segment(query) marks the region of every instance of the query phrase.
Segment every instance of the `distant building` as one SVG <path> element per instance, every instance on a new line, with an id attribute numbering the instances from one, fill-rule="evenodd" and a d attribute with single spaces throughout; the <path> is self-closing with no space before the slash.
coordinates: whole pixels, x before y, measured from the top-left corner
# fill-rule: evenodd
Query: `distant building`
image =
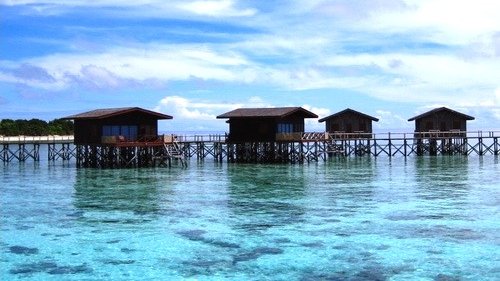
<path id="1" fill-rule="evenodd" d="M 99 109 L 65 117 L 61 119 L 74 120 L 74 143 L 78 145 L 81 144 L 89 144 L 96 145 L 108 143 L 125 142 L 137 142 L 146 141 L 147 139 L 156 138 L 158 134 L 158 129 L 157 120 L 171 119 L 174 117 L 167 115 L 151 111 L 137 107 L 127 107 L 125 108 L 115 108 Z"/>
<path id="2" fill-rule="evenodd" d="M 372 132 L 372 122 L 374 121 L 378 123 L 379 119 L 357 111 L 348 108 L 344 110 L 323 118 L 318 121 L 321 122 L 326 122 L 325 131 L 331 134 L 356 133 L 369 134 L 373 133 Z M 371 137 L 371 135 L 365 135 L 365 137 Z"/>
<path id="3" fill-rule="evenodd" d="M 441 107 L 429 111 L 408 119 L 408 121 L 415 121 L 415 132 L 422 132 L 439 131 L 443 132 L 450 131 L 461 131 L 463 132 L 467 130 L 466 123 L 469 120 L 474 120 L 475 118 L 471 116 L 449 109 L 445 107 Z"/>
<path id="4" fill-rule="evenodd" d="M 292 140 L 300 133 L 304 132 L 304 118 L 319 118 L 316 114 L 300 107 L 279 107 L 277 108 L 241 108 L 216 116 L 220 119 L 228 119 L 229 127 L 229 134 L 227 142 L 268 142 Z"/>

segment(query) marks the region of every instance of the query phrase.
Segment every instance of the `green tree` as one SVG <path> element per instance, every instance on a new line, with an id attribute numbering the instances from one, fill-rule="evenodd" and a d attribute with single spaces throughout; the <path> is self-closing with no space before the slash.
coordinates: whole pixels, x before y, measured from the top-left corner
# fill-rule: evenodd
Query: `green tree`
<path id="1" fill-rule="evenodd" d="M 4 119 L 0 121 L 0 135 L 11 136 L 19 135 L 20 133 L 19 129 L 15 121 L 11 119 Z"/>
<path id="2" fill-rule="evenodd" d="M 48 133 L 52 135 L 69 135 L 73 134 L 74 129 L 73 122 L 68 120 L 55 119 L 49 122 L 48 123 Z"/>
<path id="3" fill-rule="evenodd" d="M 28 121 L 27 121 L 25 129 L 24 134 L 32 136 L 37 136 L 46 135 L 48 132 L 47 128 L 48 130 L 47 122 L 39 119 L 32 119 Z"/>
<path id="4" fill-rule="evenodd" d="M 30 136 L 53 135 L 72 135 L 74 131 L 74 125 L 72 121 L 66 120 L 56 119 L 51 121 L 47 123 L 46 121 L 38 119 L 25 120 L 21 119 L 16 120 L 8 119 L 0 120 L 0 135 L 10 136 L 25 135 Z"/>

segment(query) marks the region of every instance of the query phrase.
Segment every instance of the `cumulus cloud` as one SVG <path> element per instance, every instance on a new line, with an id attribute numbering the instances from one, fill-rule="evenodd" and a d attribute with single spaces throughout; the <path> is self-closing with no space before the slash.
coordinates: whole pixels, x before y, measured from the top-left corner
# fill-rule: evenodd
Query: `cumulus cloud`
<path id="1" fill-rule="evenodd" d="M 235 109 L 243 107 L 272 107 L 272 105 L 264 101 L 261 97 L 255 96 L 241 102 L 227 102 L 196 99 L 190 99 L 175 95 L 167 96 L 160 100 L 153 110 L 174 116 L 174 120 L 172 122 L 176 124 L 175 128 L 182 128 L 182 131 L 186 131 L 201 132 L 205 131 L 214 132 L 222 132 L 227 131 L 228 126 L 225 122 L 225 119 L 216 119 L 216 116 Z"/>
<path id="2" fill-rule="evenodd" d="M 160 100 L 154 110 L 172 115 L 177 119 L 201 120 L 206 121 L 215 120 L 216 116 L 230 110 L 243 106 L 242 104 L 234 103 L 223 103 L 205 102 L 195 101 L 179 96 L 167 96 Z"/>
<path id="3" fill-rule="evenodd" d="M 403 117 L 398 114 L 391 111 L 381 109 L 376 111 L 375 117 L 379 119 L 379 121 L 373 123 L 374 129 L 376 131 L 383 132 L 383 133 L 391 131 L 391 132 L 404 131 L 406 132 L 411 130 L 413 128 L 413 124 L 411 124 L 406 120 L 410 117 Z"/>
<path id="4" fill-rule="evenodd" d="M 330 111 L 328 108 L 324 108 L 312 106 L 307 104 L 302 105 L 303 108 L 312 112 L 319 116 L 319 118 L 310 118 L 312 119 L 306 118 L 305 121 L 305 126 L 306 131 L 311 131 L 320 132 L 325 131 L 325 123 L 319 123 L 318 121 L 319 119 L 327 116 L 330 115 Z"/>
<path id="5" fill-rule="evenodd" d="M 277 105 L 266 101 L 260 97 L 254 96 L 241 102 L 222 102 L 202 101 L 174 95 L 172 96 L 167 96 L 160 100 L 153 110 L 174 116 L 174 121 L 187 131 L 202 130 L 216 130 L 220 131 L 227 130 L 227 124 L 222 120 L 216 119 L 216 116 L 235 109 L 243 107 L 267 107 L 290 106 L 297 106 L 295 105 Z M 324 123 L 318 123 L 316 119 L 306 119 L 306 130 L 311 131 L 324 131 Z M 330 113 L 329 109 L 304 104 L 302 107 L 320 116 L 325 116 Z"/>

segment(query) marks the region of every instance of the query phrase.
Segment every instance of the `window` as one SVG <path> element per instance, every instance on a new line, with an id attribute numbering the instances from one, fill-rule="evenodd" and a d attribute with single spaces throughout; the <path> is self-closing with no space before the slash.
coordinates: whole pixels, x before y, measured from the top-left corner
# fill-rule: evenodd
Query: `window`
<path id="1" fill-rule="evenodd" d="M 123 126 L 115 125 L 104 125 L 102 129 L 102 136 L 123 136 L 128 140 L 135 140 L 137 139 L 137 135 L 138 127 L 133 125 L 121 125 Z"/>
<path id="2" fill-rule="evenodd" d="M 112 136 L 111 130 L 111 126 L 103 126 L 102 132 L 102 136 Z"/>
<path id="3" fill-rule="evenodd" d="M 278 123 L 278 133 L 292 133 L 293 131 L 293 124 L 289 123 Z"/>

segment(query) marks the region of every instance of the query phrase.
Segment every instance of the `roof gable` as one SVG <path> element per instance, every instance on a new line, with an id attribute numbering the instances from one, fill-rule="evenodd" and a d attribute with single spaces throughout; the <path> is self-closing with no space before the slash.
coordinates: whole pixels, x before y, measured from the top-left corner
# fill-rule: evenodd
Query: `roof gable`
<path id="1" fill-rule="evenodd" d="M 99 109 L 68 116 L 60 119 L 71 119 L 75 120 L 88 119 L 102 119 L 124 114 L 135 112 L 139 112 L 147 114 L 155 117 L 158 119 L 172 119 L 173 117 L 169 115 L 164 114 L 152 111 L 137 107 L 125 107 L 121 108 L 111 108 Z"/>
<path id="2" fill-rule="evenodd" d="M 352 109 L 348 108 L 346 109 L 328 116 L 317 121 L 319 122 L 323 122 L 329 119 L 334 118 L 340 116 L 344 114 L 350 113 L 364 117 L 373 121 L 379 122 L 379 119 Z"/>
<path id="3" fill-rule="evenodd" d="M 439 107 L 441 108 L 436 108 L 413 117 L 409 119 L 408 120 L 408 121 L 412 121 L 434 114 L 444 111 L 454 114 L 455 114 L 467 120 L 474 120 L 475 118 L 471 116 L 461 113 L 445 107 Z"/>
<path id="4" fill-rule="evenodd" d="M 241 108 L 233 110 L 217 116 L 218 119 L 227 118 L 263 118 L 268 117 L 281 118 L 297 113 L 302 113 L 304 116 L 304 118 L 318 118 L 317 115 L 301 107 L 278 107 L 274 108 Z"/>

